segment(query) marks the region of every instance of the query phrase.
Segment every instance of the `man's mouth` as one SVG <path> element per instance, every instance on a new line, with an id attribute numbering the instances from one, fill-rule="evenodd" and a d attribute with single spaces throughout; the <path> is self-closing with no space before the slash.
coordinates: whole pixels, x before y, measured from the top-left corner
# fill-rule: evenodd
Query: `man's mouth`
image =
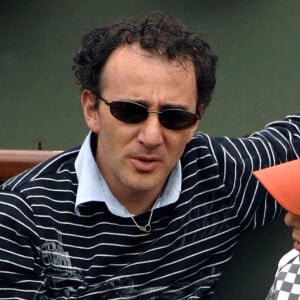
<path id="1" fill-rule="evenodd" d="M 132 163 L 135 169 L 140 172 L 150 172 L 154 171 L 157 167 L 160 161 L 158 157 L 152 156 L 140 155 L 142 156 L 136 156 L 131 158 Z"/>

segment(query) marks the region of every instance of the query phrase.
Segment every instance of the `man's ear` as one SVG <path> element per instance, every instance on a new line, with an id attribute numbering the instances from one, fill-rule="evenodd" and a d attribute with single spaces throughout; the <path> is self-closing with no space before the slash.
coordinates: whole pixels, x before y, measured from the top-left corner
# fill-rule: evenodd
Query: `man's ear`
<path id="1" fill-rule="evenodd" d="M 200 104 L 198 109 L 198 113 L 200 118 L 201 120 L 201 118 L 204 113 L 206 106 L 204 104 Z"/>
<path id="2" fill-rule="evenodd" d="M 196 132 L 198 128 L 199 124 L 200 121 L 203 114 L 205 110 L 205 106 L 206 105 L 202 104 L 198 107 L 197 115 L 199 116 L 199 121 L 198 119 L 194 126 L 190 129 L 190 137 L 189 142 L 193 137 L 193 136 Z"/>
<path id="3" fill-rule="evenodd" d="M 193 127 L 190 128 L 190 134 L 188 143 L 189 142 L 192 140 L 192 139 L 194 135 L 198 128 L 199 122 L 201 120 L 198 120 Z"/>
<path id="4" fill-rule="evenodd" d="M 81 103 L 85 120 L 87 125 L 92 132 L 98 133 L 99 129 L 99 114 L 96 103 L 97 103 L 97 99 L 95 94 L 88 90 L 83 90 L 81 96 Z"/>

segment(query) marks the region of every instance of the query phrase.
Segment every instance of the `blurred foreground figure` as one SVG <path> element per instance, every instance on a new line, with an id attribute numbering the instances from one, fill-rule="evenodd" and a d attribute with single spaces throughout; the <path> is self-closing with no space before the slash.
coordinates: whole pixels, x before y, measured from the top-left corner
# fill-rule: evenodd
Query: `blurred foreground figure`
<path id="1" fill-rule="evenodd" d="M 278 265 L 278 269 L 276 273 L 274 282 L 267 297 L 267 300 L 291 300 L 300 298 L 300 263 L 299 259 L 300 243 L 300 159 L 296 160 L 271 167 L 254 172 L 255 175 L 265 187 L 274 197 L 279 204 L 287 210 L 285 221 L 286 225 L 293 228 L 292 237 L 294 240 L 294 249 L 290 251 L 281 258 Z"/>

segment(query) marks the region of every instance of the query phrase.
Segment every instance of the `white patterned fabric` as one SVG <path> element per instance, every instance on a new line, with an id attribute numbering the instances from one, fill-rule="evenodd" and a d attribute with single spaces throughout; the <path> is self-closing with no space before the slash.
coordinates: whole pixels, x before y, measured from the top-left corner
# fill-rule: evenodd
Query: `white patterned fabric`
<path id="1" fill-rule="evenodd" d="M 267 296 L 267 300 L 300 300 L 300 271 L 299 252 L 294 249 L 283 256 L 278 265 L 278 269 L 276 273 L 274 282 Z"/>

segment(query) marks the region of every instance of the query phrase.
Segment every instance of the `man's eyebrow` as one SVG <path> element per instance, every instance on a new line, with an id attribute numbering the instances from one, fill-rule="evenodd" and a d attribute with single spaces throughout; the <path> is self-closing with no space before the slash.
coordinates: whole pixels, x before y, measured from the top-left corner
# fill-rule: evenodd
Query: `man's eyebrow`
<path id="1" fill-rule="evenodd" d="M 177 109 L 188 110 L 187 106 L 186 105 L 178 104 L 167 103 L 162 105 L 158 108 L 161 110 L 166 109 Z M 139 99 L 120 99 L 125 101 L 127 101 L 125 100 L 132 102 L 140 104 L 148 108 L 149 108 L 149 102 L 147 100 Z"/>
<path id="2" fill-rule="evenodd" d="M 161 106 L 161 109 L 177 109 L 188 110 L 187 106 L 180 104 L 165 104 Z"/>

